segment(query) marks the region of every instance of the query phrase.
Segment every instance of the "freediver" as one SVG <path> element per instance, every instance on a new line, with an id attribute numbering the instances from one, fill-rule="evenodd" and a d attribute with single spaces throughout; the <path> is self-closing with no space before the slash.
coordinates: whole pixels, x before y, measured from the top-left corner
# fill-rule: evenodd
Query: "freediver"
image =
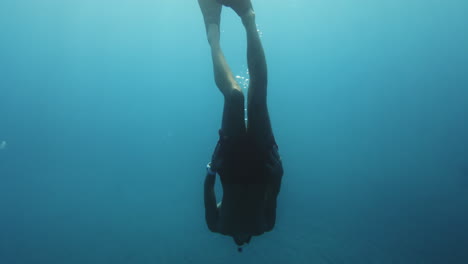
<path id="1" fill-rule="evenodd" d="M 276 221 L 277 197 L 279 193 L 283 174 L 282 163 L 272 129 L 267 106 L 267 66 L 264 52 L 255 21 L 256 16 L 250 0 L 198 0 L 204 19 L 208 41 L 211 51 L 215 83 L 224 97 L 224 108 L 219 138 L 210 163 L 208 163 L 204 187 L 205 220 L 210 231 L 233 237 L 240 253 L 243 245 L 248 244 L 253 236 L 258 236 L 273 229 Z M 247 99 L 247 120 L 245 120 L 244 95 L 241 88 L 235 79 L 225 58 L 220 45 L 220 16 L 223 5 L 234 10 L 241 19 L 246 31 L 247 39 L 247 59 L 250 78 Z M 214 189 L 215 179 L 218 173 L 223 189 L 222 201 L 217 205 Z"/>

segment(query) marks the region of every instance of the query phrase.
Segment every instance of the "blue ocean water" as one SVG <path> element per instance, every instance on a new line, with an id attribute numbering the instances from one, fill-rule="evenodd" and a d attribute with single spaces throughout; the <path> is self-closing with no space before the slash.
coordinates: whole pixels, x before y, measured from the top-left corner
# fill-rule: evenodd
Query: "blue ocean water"
<path id="1" fill-rule="evenodd" d="M 278 203 L 277 223 L 274 231 L 256 238 L 239 254 L 231 238 L 209 232 L 204 221 L 203 192 L 204 166 L 210 158 L 218 136 L 223 99 L 214 83 L 209 49 L 197 1 L 135 0 L 26 1 L 17 0 L 0 2 L 0 264 L 59 263 L 384 263 L 468 263 L 468 6 L 468 2 L 460 0 L 305 1 L 253 0 L 269 67 L 269 107 L 274 130 L 283 160 L 285 173 Z M 239 20 L 231 10 L 224 8 L 222 19 L 222 46 L 234 74 L 246 78 L 245 34 Z"/>

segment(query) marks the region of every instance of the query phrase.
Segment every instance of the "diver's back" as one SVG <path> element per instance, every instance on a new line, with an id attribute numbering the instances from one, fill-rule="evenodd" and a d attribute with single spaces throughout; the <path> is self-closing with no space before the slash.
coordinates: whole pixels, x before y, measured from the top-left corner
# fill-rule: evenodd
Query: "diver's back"
<path id="1" fill-rule="evenodd" d="M 221 233 L 228 235 L 242 234 L 259 235 L 265 232 L 265 184 L 231 184 L 223 184 L 223 195 L 222 204 L 220 210 L 220 229 Z"/>

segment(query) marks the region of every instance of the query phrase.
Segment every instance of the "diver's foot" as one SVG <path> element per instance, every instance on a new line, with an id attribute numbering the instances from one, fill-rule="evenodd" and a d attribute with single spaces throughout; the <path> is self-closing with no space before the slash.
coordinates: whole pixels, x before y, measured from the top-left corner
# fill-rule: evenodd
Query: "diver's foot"
<path id="1" fill-rule="evenodd" d="M 230 7 L 242 18 L 249 10 L 253 10 L 251 2 L 251 0 L 216 0 L 221 4 Z"/>
<path id="2" fill-rule="evenodd" d="M 206 29 L 208 34 L 209 25 L 212 24 L 216 24 L 219 29 L 221 13 L 222 5 L 214 0 L 198 0 L 199 5 L 203 15 Z"/>

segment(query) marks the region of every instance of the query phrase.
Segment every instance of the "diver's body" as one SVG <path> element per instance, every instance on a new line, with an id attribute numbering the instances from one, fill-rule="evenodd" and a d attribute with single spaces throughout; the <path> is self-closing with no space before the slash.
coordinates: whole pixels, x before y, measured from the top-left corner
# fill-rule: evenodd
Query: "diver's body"
<path id="1" fill-rule="evenodd" d="M 204 17 L 208 40 L 211 50 L 216 84 L 224 96 L 224 109 L 220 137 L 207 171 L 205 182 L 205 214 L 208 227 L 211 231 L 231 236 L 239 246 L 249 242 L 251 237 L 262 234 L 273 229 L 276 219 L 276 201 L 280 188 L 283 171 L 281 161 L 271 127 L 267 106 L 267 69 L 265 57 L 255 21 L 255 15 L 250 0 L 207 0 L 198 0 Z M 229 67 L 220 46 L 220 33 L 219 28 L 221 8 L 221 3 L 233 9 L 241 18 L 246 30 L 247 38 L 247 55 L 250 78 L 247 101 L 248 115 L 247 123 L 244 119 L 244 96 Z M 222 202 L 217 206 L 214 192 L 215 174 L 219 174 L 223 189 L 223 195 Z"/>

